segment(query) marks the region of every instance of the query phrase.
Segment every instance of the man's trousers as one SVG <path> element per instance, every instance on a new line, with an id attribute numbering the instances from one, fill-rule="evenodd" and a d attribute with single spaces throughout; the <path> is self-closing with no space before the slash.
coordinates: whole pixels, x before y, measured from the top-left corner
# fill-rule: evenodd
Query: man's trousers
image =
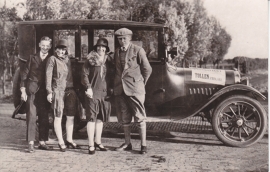
<path id="1" fill-rule="evenodd" d="M 38 117 L 38 123 L 39 137 L 39 141 L 46 141 L 48 140 L 49 130 L 49 118 L 50 104 L 47 100 L 47 93 L 45 87 L 44 88 L 40 88 L 35 94 L 32 94 L 28 95 L 26 103 L 26 113 L 27 133 L 27 141 L 35 141 L 36 131 L 36 127 L 37 115 Z"/>

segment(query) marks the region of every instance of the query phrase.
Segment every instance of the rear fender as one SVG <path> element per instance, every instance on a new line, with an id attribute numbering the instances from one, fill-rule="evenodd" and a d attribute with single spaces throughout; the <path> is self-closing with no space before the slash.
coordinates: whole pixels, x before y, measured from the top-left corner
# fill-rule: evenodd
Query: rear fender
<path id="1" fill-rule="evenodd" d="M 15 72 L 13 76 L 13 86 L 12 90 L 13 96 L 13 102 L 15 109 L 15 110 L 13 115 L 20 114 L 24 114 L 25 112 L 25 103 L 21 103 L 21 99 L 20 82 L 21 82 L 20 71 L 23 65 L 24 66 L 26 63 L 28 61 L 20 57 L 18 57 L 19 65 Z"/>
<path id="2" fill-rule="evenodd" d="M 15 109 L 14 114 L 13 112 L 13 116 L 14 116 L 19 113 L 19 114 L 23 114 L 26 113 L 26 107 L 25 103 L 22 103 L 21 100 L 20 84 L 21 80 L 20 75 L 20 66 L 15 72 L 13 78 L 13 101 Z"/>

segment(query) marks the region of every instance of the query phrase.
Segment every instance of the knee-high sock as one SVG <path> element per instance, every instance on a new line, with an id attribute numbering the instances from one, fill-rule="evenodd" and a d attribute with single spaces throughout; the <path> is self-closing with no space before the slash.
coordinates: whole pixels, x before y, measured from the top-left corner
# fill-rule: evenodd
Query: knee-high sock
<path id="1" fill-rule="evenodd" d="M 94 146 L 94 141 L 95 127 L 95 122 L 88 122 L 87 125 L 87 131 L 89 142 L 89 146 Z"/>
<path id="2" fill-rule="evenodd" d="M 72 116 L 67 116 L 66 125 L 67 140 L 67 141 L 72 143 L 73 141 L 73 133 L 74 121 L 74 117 Z"/>
<path id="3" fill-rule="evenodd" d="M 123 127 L 125 138 L 125 144 L 128 144 L 126 145 L 130 144 L 131 138 L 130 132 L 131 134 L 130 124 L 124 124 Z"/>
<path id="4" fill-rule="evenodd" d="M 141 144 L 142 146 L 146 146 L 146 123 L 144 120 L 142 123 L 141 121 L 139 125 L 140 129 L 139 132 L 141 140 Z"/>
<path id="5" fill-rule="evenodd" d="M 97 144 L 101 144 L 101 139 L 103 127 L 103 121 L 99 120 L 96 121 L 95 134 L 95 141 Z"/>
<path id="6" fill-rule="evenodd" d="M 56 135 L 58 139 L 59 144 L 64 144 L 64 142 L 62 134 L 62 125 L 61 127 L 62 123 L 61 125 L 62 119 L 63 118 L 55 117 L 54 122 L 54 127 Z"/>

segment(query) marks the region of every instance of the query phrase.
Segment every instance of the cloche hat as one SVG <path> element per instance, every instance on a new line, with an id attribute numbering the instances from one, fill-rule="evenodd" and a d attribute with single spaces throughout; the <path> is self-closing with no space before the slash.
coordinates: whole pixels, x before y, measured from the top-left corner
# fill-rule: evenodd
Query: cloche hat
<path id="1" fill-rule="evenodd" d="M 108 40 L 105 38 L 99 38 L 97 41 L 96 45 L 92 48 L 96 51 L 97 51 L 97 46 L 102 46 L 106 47 L 106 52 L 109 52 L 110 50 L 108 46 Z"/>
<path id="2" fill-rule="evenodd" d="M 61 39 L 61 41 L 60 39 L 55 47 L 56 48 L 66 48 L 67 46 L 67 41 L 63 39 Z"/>

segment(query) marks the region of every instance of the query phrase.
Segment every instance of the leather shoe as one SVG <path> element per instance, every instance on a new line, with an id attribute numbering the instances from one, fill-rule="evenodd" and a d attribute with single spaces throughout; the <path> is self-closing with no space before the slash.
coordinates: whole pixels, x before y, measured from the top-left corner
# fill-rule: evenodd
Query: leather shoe
<path id="1" fill-rule="evenodd" d="M 66 147 L 65 144 L 58 144 L 59 147 L 61 152 L 65 152 L 66 151 Z"/>
<path id="2" fill-rule="evenodd" d="M 123 151 L 132 150 L 132 145 L 130 142 L 127 146 L 124 142 L 120 147 L 116 148 L 115 147 L 115 151 Z"/>
<path id="3" fill-rule="evenodd" d="M 141 150 L 140 153 L 142 154 L 146 154 L 147 152 L 147 146 L 141 146 Z"/>
<path id="4" fill-rule="evenodd" d="M 34 151 L 34 144 L 29 144 L 28 147 L 28 151 L 29 153 L 33 153 Z"/>
<path id="5" fill-rule="evenodd" d="M 73 142 L 66 141 L 67 148 L 71 148 L 70 147 L 73 149 L 81 149 L 81 147 Z"/>
<path id="6" fill-rule="evenodd" d="M 52 148 L 45 144 L 40 144 L 38 147 L 38 149 L 45 150 L 52 150 Z"/>
<path id="7" fill-rule="evenodd" d="M 95 154 L 95 147 L 93 146 L 88 146 L 88 153 L 92 155 Z M 93 148 L 92 149 L 92 150 L 89 149 Z"/>
<path id="8" fill-rule="evenodd" d="M 94 145 L 95 149 L 99 148 L 100 151 L 107 151 L 107 149 L 101 144 L 97 144 L 95 141 Z"/>

